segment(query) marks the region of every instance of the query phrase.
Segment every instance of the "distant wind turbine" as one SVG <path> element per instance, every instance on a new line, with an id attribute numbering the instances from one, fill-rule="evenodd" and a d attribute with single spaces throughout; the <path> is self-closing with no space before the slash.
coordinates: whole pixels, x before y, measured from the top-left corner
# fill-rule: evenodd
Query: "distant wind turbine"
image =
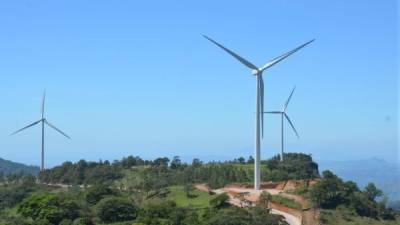
<path id="1" fill-rule="evenodd" d="M 253 75 L 256 76 L 256 108 L 255 131 L 255 158 L 254 181 L 254 188 L 259 191 L 260 187 L 260 182 L 261 178 L 260 169 L 260 127 L 261 125 L 261 134 L 263 137 L 263 115 L 264 101 L 264 84 L 262 76 L 263 72 L 267 69 L 278 63 L 297 51 L 314 41 L 314 39 L 309 41 L 302 45 L 290 51 L 270 60 L 263 66 L 259 68 L 242 57 L 220 44 L 207 36 L 202 35 L 207 39 L 222 49 L 235 58 L 251 70 Z"/>
<path id="2" fill-rule="evenodd" d="M 49 122 L 47 120 L 44 116 L 45 100 L 45 91 L 43 95 L 43 96 L 41 112 L 41 119 L 29 125 L 18 130 L 11 134 L 12 135 L 13 135 L 22 131 L 37 124 L 41 123 L 42 131 L 42 136 L 41 155 L 41 171 L 44 171 L 44 125 L 46 124 L 60 133 L 69 139 L 71 139 L 70 137 L 59 129 L 57 128 Z"/>
<path id="3" fill-rule="evenodd" d="M 263 113 L 276 114 L 280 114 L 281 116 L 281 149 L 280 160 L 283 161 L 284 147 L 284 117 L 288 121 L 291 126 L 297 137 L 298 139 L 299 137 L 298 133 L 290 119 L 286 112 L 287 108 L 293 94 L 294 93 L 295 87 L 294 87 L 291 93 L 283 107 L 281 111 L 271 111 L 265 112 Z"/>

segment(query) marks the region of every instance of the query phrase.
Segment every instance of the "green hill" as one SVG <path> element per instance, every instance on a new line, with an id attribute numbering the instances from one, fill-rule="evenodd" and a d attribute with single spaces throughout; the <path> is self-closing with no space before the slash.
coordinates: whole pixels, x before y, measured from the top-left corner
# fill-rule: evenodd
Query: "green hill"
<path id="1" fill-rule="evenodd" d="M 12 179 L 6 177 L 0 188 L 0 225 L 97 225 L 143 225 L 147 224 L 184 225 L 285 225 L 282 216 L 272 214 L 265 206 L 271 201 L 299 211 L 310 208 L 320 215 L 320 224 L 329 225 L 333 224 L 354 225 L 359 224 L 386 225 L 399 224 L 399 213 L 386 207 L 385 202 L 381 200 L 382 192 L 372 184 L 359 188 L 354 182 L 346 181 L 329 171 L 324 171 L 319 175 L 318 166 L 309 155 L 298 153 L 288 153 L 282 163 L 277 156 L 262 162 L 262 176 L 264 181 L 309 180 L 316 179 L 313 185 L 307 183 L 293 190 L 287 190 L 285 194 L 296 198 L 264 195 L 255 205 L 244 208 L 237 207 L 227 204 L 228 195 L 217 191 L 201 192 L 195 189 L 195 184 L 205 184 L 214 189 L 233 183 L 245 184 L 253 181 L 253 163 L 240 160 L 204 163 L 196 158 L 189 164 L 181 161 L 178 156 L 172 158 L 162 157 L 152 160 L 144 160 L 139 157 L 130 156 L 120 160 L 92 162 L 81 160 L 77 162 L 66 162 L 39 174 L 39 183 L 33 176 L 17 176 Z M 309 206 L 303 208 L 302 203 L 299 199 L 309 202 Z M 310 221 L 315 225 L 315 221 Z"/>
<path id="2" fill-rule="evenodd" d="M 34 175 L 36 176 L 39 172 L 39 167 L 35 166 L 30 166 L 20 163 L 18 163 L 7 160 L 0 158 L 0 173 L 2 173 L 6 175 L 8 174 L 12 174 L 21 173 Z"/>

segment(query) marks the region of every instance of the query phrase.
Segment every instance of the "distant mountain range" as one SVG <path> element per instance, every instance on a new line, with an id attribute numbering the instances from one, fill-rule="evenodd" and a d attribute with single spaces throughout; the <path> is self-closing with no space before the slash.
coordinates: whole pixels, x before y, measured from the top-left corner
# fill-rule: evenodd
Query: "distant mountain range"
<path id="1" fill-rule="evenodd" d="M 35 166 L 30 166 L 20 163 L 18 163 L 7 160 L 0 158 L 0 173 L 7 174 L 14 173 L 18 173 L 22 172 L 25 174 L 31 174 L 36 176 L 39 172 L 39 167 Z"/>
<path id="2" fill-rule="evenodd" d="M 332 171 L 340 177 L 345 180 L 351 180 L 357 183 L 361 190 L 370 182 L 372 182 L 388 196 L 390 201 L 400 201 L 400 165 L 395 163 L 390 163 L 384 160 L 376 158 L 372 158 L 370 159 L 361 160 L 345 161 L 318 161 L 319 167 L 319 171 L 328 170 Z"/>

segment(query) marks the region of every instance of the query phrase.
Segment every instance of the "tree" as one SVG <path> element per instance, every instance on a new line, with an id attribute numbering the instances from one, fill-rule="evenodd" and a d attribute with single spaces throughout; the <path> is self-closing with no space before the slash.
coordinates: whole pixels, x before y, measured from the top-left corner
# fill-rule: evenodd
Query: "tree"
<path id="1" fill-rule="evenodd" d="M 194 158 L 192 162 L 192 166 L 195 168 L 197 168 L 201 166 L 202 166 L 203 162 L 202 164 L 202 161 L 196 158 Z"/>
<path id="2" fill-rule="evenodd" d="M 283 216 L 279 215 L 270 214 L 270 210 L 262 206 L 255 206 L 257 207 L 253 207 L 249 210 L 252 216 L 252 221 L 251 225 L 289 225 L 285 220 Z"/>
<path id="3" fill-rule="evenodd" d="M 185 225 L 199 225 L 201 224 L 197 213 L 195 211 L 192 211 L 188 212 L 184 219 L 183 218 L 182 224 Z"/>
<path id="4" fill-rule="evenodd" d="M 265 207 L 266 206 L 267 208 L 269 204 L 272 199 L 272 195 L 266 191 L 262 191 L 262 193 L 260 195 L 258 202 L 258 204 Z"/>
<path id="5" fill-rule="evenodd" d="M 331 172 L 329 171 L 324 171 L 322 180 L 313 187 L 310 191 L 310 196 L 312 201 L 316 204 L 324 208 L 336 208 L 340 204 L 345 203 L 348 198 L 349 193 L 348 193 L 342 180 Z"/>
<path id="6" fill-rule="evenodd" d="M 64 219 L 58 224 L 61 225 L 72 225 L 72 223 L 73 221 L 69 219 Z"/>
<path id="7" fill-rule="evenodd" d="M 364 190 L 364 193 L 370 201 L 374 201 L 377 198 L 382 196 L 383 194 L 384 193 L 373 184 L 375 183 L 368 183 Z"/>
<path id="8" fill-rule="evenodd" d="M 245 164 L 245 160 L 246 162 L 245 158 L 241 157 L 240 157 L 237 159 L 240 164 Z"/>
<path id="9" fill-rule="evenodd" d="M 210 218 L 207 219 L 205 224 L 210 225 L 253 225 L 253 220 L 251 215 L 247 210 L 240 208 L 231 208 L 229 209 L 225 209 L 219 210 L 211 215 Z"/>
<path id="10" fill-rule="evenodd" d="M 182 164 L 181 160 L 179 156 L 174 156 L 170 164 L 170 168 L 173 169 L 177 169 L 181 168 Z"/>
<path id="11" fill-rule="evenodd" d="M 19 203 L 32 192 L 34 191 L 35 184 L 27 183 L 23 182 L 25 183 L 19 184 L 19 183 L 4 185 L 0 186 L 0 210 L 7 207 L 12 207 Z"/>
<path id="12" fill-rule="evenodd" d="M 353 196 L 351 202 L 351 206 L 354 208 L 358 215 L 362 216 L 371 217 L 377 219 L 378 217 L 378 213 L 377 204 L 369 199 L 365 194 L 360 192 L 356 192 Z"/>
<path id="13" fill-rule="evenodd" d="M 169 219 L 170 216 L 173 211 L 177 208 L 175 202 L 167 200 L 168 201 L 158 199 L 154 199 L 145 203 L 141 209 L 139 217 L 139 218 L 136 220 L 145 224 L 158 224 L 159 219 Z"/>
<path id="14" fill-rule="evenodd" d="M 271 173 L 266 174 L 266 179 L 274 181 L 281 181 L 289 179 L 313 179 L 319 177 L 318 166 L 312 159 L 310 155 L 299 153 L 285 153 L 284 156 L 285 161 L 281 161 L 279 155 L 274 156 L 272 159 L 262 162 L 266 164 L 270 172 Z"/>
<path id="15" fill-rule="evenodd" d="M 153 161 L 152 165 L 156 167 L 168 167 L 168 164 L 170 160 L 166 157 L 160 157 L 162 158 L 158 158 Z"/>
<path id="16" fill-rule="evenodd" d="M 117 197 L 108 197 L 103 199 L 96 205 L 96 209 L 97 215 L 102 221 L 108 223 L 124 221 L 131 220 L 135 219 L 137 217 L 138 209 L 136 205 L 132 202 L 129 200 L 123 198 Z"/>
<path id="17" fill-rule="evenodd" d="M 117 193 L 108 186 L 109 185 L 102 184 L 99 184 L 89 187 L 85 196 L 87 202 L 91 204 L 95 204 L 99 202 L 104 196 L 108 196 L 116 194 Z"/>
<path id="18" fill-rule="evenodd" d="M 247 164 L 254 164 L 254 158 L 251 156 L 250 155 L 247 161 Z"/>
<path id="19" fill-rule="evenodd" d="M 25 199 L 19 206 L 17 211 L 26 217 L 30 217 L 35 220 L 46 220 L 53 224 L 58 224 L 61 220 L 66 219 L 74 219 L 79 216 L 79 207 L 77 203 L 71 200 L 66 200 L 60 199 L 57 195 L 53 194 L 35 194 Z"/>

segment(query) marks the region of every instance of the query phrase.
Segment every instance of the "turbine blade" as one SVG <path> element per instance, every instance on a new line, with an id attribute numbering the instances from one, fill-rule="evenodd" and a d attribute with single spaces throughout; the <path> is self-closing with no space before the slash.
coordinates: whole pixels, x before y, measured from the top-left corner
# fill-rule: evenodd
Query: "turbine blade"
<path id="1" fill-rule="evenodd" d="M 264 113 L 261 112 L 264 112 L 264 84 L 262 76 L 262 74 L 258 75 L 260 76 L 260 108 L 261 116 L 260 114 L 261 124 L 261 135 L 263 139 L 264 127 Z"/>
<path id="2" fill-rule="evenodd" d="M 302 45 L 290 51 L 279 56 L 275 58 L 274 58 L 265 64 L 260 70 L 261 72 L 269 68 L 283 60 L 297 51 L 314 41 L 316 39 L 312 39 L 314 40 L 309 41 Z"/>
<path id="3" fill-rule="evenodd" d="M 296 86 L 292 89 L 292 91 L 286 102 L 284 106 L 283 111 L 286 111 L 286 109 L 288 105 L 295 90 Z"/>
<path id="4" fill-rule="evenodd" d="M 12 135 L 13 135 L 20 132 L 21 131 L 33 126 L 37 124 L 43 120 L 41 119 L 31 124 L 16 131 L 11 134 Z"/>
<path id="5" fill-rule="evenodd" d="M 43 120 L 44 117 L 44 115 L 45 101 L 46 91 L 44 90 L 42 102 L 41 114 Z"/>
<path id="6" fill-rule="evenodd" d="M 248 61 L 232 51 L 222 45 L 210 38 L 204 35 L 202 36 L 207 39 L 216 45 L 224 50 L 232 56 L 238 60 L 243 64 L 249 68 L 251 69 L 258 70 L 258 68 L 254 65 Z"/>
<path id="7" fill-rule="evenodd" d="M 72 139 L 70 137 L 59 129 L 57 128 L 46 120 L 43 121 L 49 126 L 57 131 L 66 137 L 70 139 Z"/>
<path id="8" fill-rule="evenodd" d="M 297 137 L 298 138 L 300 138 L 297 131 L 294 126 L 290 119 L 286 113 L 284 113 L 285 116 L 287 120 L 291 126 Z"/>
<path id="9" fill-rule="evenodd" d="M 267 111 L 262 113 L 276 114 L 280 114 L 283 112 L 279 111 Z"/>

